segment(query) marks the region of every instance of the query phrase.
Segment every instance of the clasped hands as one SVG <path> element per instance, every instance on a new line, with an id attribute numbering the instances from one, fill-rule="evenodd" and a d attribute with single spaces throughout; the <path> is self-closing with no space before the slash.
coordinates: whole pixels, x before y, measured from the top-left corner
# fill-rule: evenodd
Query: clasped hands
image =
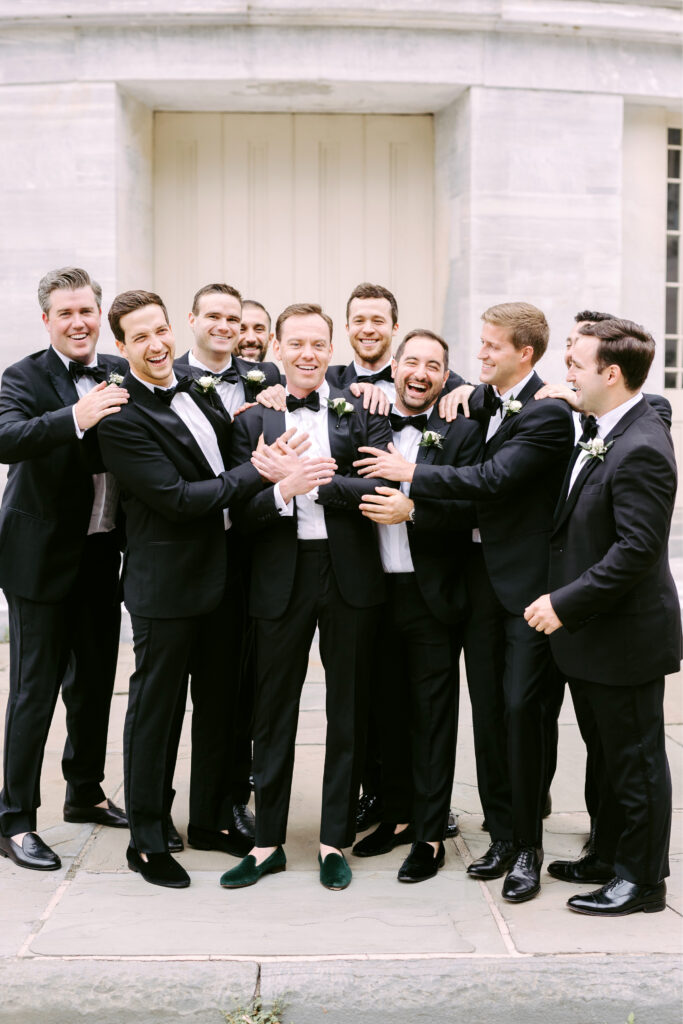
<path id="1" fill-rule="evenodd" d="M 261 434 L 256 450 L 252 454 L 251 461 L 262 477 L 270 483 L 279 484 L 282 499 L 287 503 L 296 495 L 304 494 L 327 484 L 332 480 L 337 468 L 335 460 L 329 457 L 304 457 L 304 453 L 312 446 L 307 433 L 296 434 L 296 428 L 290 428 L 271 445 L 266 445 Z"/>

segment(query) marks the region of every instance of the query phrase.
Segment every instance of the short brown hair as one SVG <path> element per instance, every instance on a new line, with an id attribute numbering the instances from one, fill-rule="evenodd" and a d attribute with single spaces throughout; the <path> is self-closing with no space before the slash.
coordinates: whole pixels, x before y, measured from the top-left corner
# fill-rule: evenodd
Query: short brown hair
<path id="1" fill-rule="evenodd" d="M 596 355 L 596 362 L 600 373 L 610 365 L 616 365 L 620 368 L 627 391 L 636 392 L 641 388 L 647 376 L 653 360 L 655 351 L 654 339 L 644 327 L 628 320 L 617 318 L 613 318 L 595 323 L 587 323 L 579 328 L 579 334 L 597 338 L 599 343 Z"/>
<path id="2" fill-rule="evenodd" d="M 199 310 L 199 301 L 203 295 L 216 293 L 230 295 L 234 297 L 242 304 L 242 298 L 240 292 L 234 287 L 224 283 L 212 283 L 204 286 L 198 290 L 194 296 L 191 310 L 193 315 L 197 317 Z"/>
<path id="3" fill-rule="evenodd" d="M 424 337 L 440 344 L 444 351 L 444 368 L 448 370 L 449 360 L 449 350 L 447 342 L 440 336 L 431 330 L 416 328 L 407 333 L 400 343 L 394 355 L 394 359 L 398 363 L 403 353 L 407 343 L 414 338 L 419 337 Z"/>
<path id="4" fill-rule="evenodd" d="M 247 306 L 254 307 L 262 310 L 266 317 L 268 321 L 268 328 L 270 332 L 272 322 L 271 317 L 268 311 L 264 305 L 257 300 L 249 299 L 242 299 L 242 306 L 243 308 Z"/>
<path id="5" fill-rule="evenodd" d="M 167 310 L 161 298 L 155 293 L 142 290 L 131 290 L 118 294 L 113 301 L 108 314 L 109 324 L 116 340 L 120 342 L 125 342 L 125 335 L 120 325 L 121 318 L 131 312 L 149 305 L 157 305 L 162 309 L 167 325 L 169 321 Z"/>
<path id="6" fill-rule="evenodd" d="M 329 329 L 330 339 L 332 342 L 333 322 L 331 318 L 328 314 L 324 313 L 320 305 L 312 303 L 294 303 L 285 308 L 278 317 L 276 322 L 275 333 L 277 340 L 280 341 L 282 327 L 285 321 L 293 316 L 316 315 L 320 316 L 326 323 Z"/>
<path id="7" fill-rule="evenodd" d="M 39 304 L 43 313 L 49 315 L 51 300 L 50 295 L 56 289 L 73 290 L 84 287 L 91 287 L 98 307 L 101 308 L 102 298 L 102 287 L 92 279 L 84 269 L 77 267 L 64 267 L 47 273 L 39 282 L 38 291 Z"/>
<path id="8" fill-rule="evenodd" d="M 485 322 L 505 328 L 509 331 L 512 343 L 517 350 L 521 349 L 527 346 L 531 346 L 533 350 L 532 364 L 536 363 L 543 355 L 547 348 L 549 337 L 549 327 L 545 316 L 542 311 L 530 303 L 522 302 L 511 302 L 498 304 L 488 308 L 480 318 Z"/>
<path id="9" fill-rule="evenodd" d="M 398 309 L 397 302 L 393 294 L 386 288 L 380 285 L 375 285 L 367 282 L 363 282 L 355 287 L 347 301 L 346 312 L 346 320 L 348 324 L 351 302 L 355 299 L 362 299 L 381 298 L 387 300 L 391 306 L 392 325 L 395 326 L 398 322 Z"/>

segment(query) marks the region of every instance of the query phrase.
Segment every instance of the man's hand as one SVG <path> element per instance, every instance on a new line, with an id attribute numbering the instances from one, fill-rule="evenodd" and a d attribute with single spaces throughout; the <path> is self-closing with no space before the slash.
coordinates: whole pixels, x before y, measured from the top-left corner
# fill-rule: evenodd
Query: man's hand
<path id="1" fill-rule="evenodd" d="M 448 422 L 451 422 L 457 418 L 457 412 L 458 406 L 462 405 L 463 413 L 465 417 L 469 417 L 469 406 L 468 401 L 475 387 L 468 384 L 463 384 L 453 390 L 442 397 L 439 403 L 438 411 L 440 416 Z"/>
<path id="2" fill-rule="evenodd" d="M 129 394 L 127 390 L 115 384 L 108 384 L 104 381 L 99 383 L 75 403 L 74 410 L 79 429 L 84 432 L 95 425 L 104 417 L 119 411 L 120 406 L 128 402 Z"/>
<path id="3" fill-rule="evenodd" d="M 376 523 L 384 525 L 391 525 L 407 521 L 414 506 L 414 502 L 399 490 L 382 486 L 376 488 L 374 494 L 363 495 L 362 501 L 359 507 L 362 514 Z"/>
<path id="4" fill-rule="evenodd" d="M 234 418 L 242 413 L 246 410 L 250 408 L 257 403 L 253 402 L 246 402 L 240 406 L 233 414 L 233 418 Z"/>
<path id="5" fill-rule="evenodd" d="M 546 594 L 537 599 L 525 609 L 524 616 L 529 626 L 537 631 L 549 635 L 558 629 L 562 627 L 562 623 L 557 616 L 552 606 L 550 599 L 550 595 Z"/>
<path id="6" fill-rule="evenodd" d="M 378 477 L 398 482 L 412 482 L 415 464 L 406 460 L 398 451 L 391 441 L 388 446 L 388 452 L 371 447 L 362 446 L 357 450 L 361 453 L 368 453 L 369 457 L 356 461 L 352 464 L 357 468 L 360 476 L 369 478 Z"/>
<path id="7" fill-rule="evenodd" d="M 565 384 L 556 385 L 545 383 L 542 388 L 537 391 L 534 396 L 535 399 L 555 398 L 564 400 L 573 409 L 578 412 L 576 394 L 572 388 Z"/>
<path id="8" fill-rule="evenodd" d="M 258 446 L 252 454 L 251 461 L 262 477 L 272 483 L 277 483 L 291 478 L 289 489 L 293 486 L 298 487 L 304 483 L 303 490 L 293 490 L 289 498 L 282 497 L 288 502 L 295 493 L 302 493 L 330 482 L 337 468 L 336 463 L 333 459 L 323 457 L 314 459 L 300 458 L 295 451 L 275 451 L 273 446 Z"/>
<path id="9" fill-rule="evenodd" d="M 363 383 L 362 380 L 351 384 L 350 387 L 352 394 L 357 397 L 363 397 L 363 408 L 367 410 L 371 413 L 376 413 L 380 415 L 388 415 L 391 408 L 391 403 L 383 390 L 376 385 L 369 383 Z"/>
<path id="10" fill-rule="evenodd" d="M 284 387 L 280 384 L 276 384 L 262 390 L 256 396 L 256 402 L 265 407 L 274 409 L 282 412 L 286 412 L 286 392 Z"/>
<path id="11" fill-rule="evenodd" d="M 311 447 L 308 433 L 296 433 L 297 427 L 291 427 L 276 439 L 271 447 L 274 452 L 279 452 L 283 454 L 294 453 L 297 455 L 301 455 Z M 261 446 L 263 435 L 258 439 Z"/>

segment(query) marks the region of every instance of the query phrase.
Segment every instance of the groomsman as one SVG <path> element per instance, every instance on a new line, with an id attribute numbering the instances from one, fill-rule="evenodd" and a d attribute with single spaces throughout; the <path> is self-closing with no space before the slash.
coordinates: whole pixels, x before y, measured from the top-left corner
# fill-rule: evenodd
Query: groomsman
<path id="1" fill-rule="evenodd" d="M 398 454 L 371 453 L 363 473 L 412 483 L 411 497 L 473 499 L 478 523 L 468 569 L 468 596 L 471 612 L 465 631 L 465 657 L 472 708 L 479 792 L 492 841 L 487 853 L 468 867 L 470 877 L 490 879 L 506 874 L 502 896 L 513 903 L 532 899 L 539 891 L 542 860 L 542 807 L 545 757 L 543 719 L 544 699 L 552 669 L 549 647 L 543 635 L 528 631 L 523 615 L 529 597 L 547 577 L 549 540 L 554 510 L 573 443 L 573 423 L 568 405 L 558 400 L 532 401 L 543 382 L 533 368 L 546 350 L 549 327 L 542 311 L 525 302 L 491 306 L 483 315 L 480 353 L 482 385 L 473 392 L 469 408 L 487 432 L 482 464 L 460 468 L 409 463 Z"/>
<path id="2" fill-rule="evenodd" d="M 566 882 L 606 882 L 596 891 L 571 897 L 567 906 L 586 915 L 620 916 L 638 911 L 653 912 L 665 909 L 671 815 L 671 783 L 665 750 L 663 709 L 664 675 L 678 671 L 681 657 L 681 609 L 669 567 L 667 546 L 677 482 L 673 445 L 667 428 L 640 392 L 654 355 L 654 339 L 639 325 L 617 318 L 580 327 L 567 379 L 575 385 L 575 407 L 587 415 L 583 436 L 568 470 L 557 509 L 550 549 L 550 591 L 531 603 L 524 614 L 531 628 L 548 635 L 556 662 L 578 698 L 577 715 L 586 707 L 599 737 L 598 794 L 594 848 L 577 861 L 556 861 L 549 865 L 548 872 Z"/>
<path id="3" fill-rule="evenodd" d="M 247 361 L 261 363 L 265 360 L 268 349 L 273 340 L 274 335 L 271 328 L 271 318 L 265 307 L 258 300 L 245 299 L 242 303 L 242 317 L 240 327 L 239 339 L 235 351 L 236 355 Z"/>
<path id="4" fill-rule="evenodd" d="M 97 425 L 127 403 L 126 390 L 107 383 L 112 374 L 122 381 L 126 363 L 116 356 L 96 355 L 101 319 L 101 288 L 82 268 L 68 267 L 45 274 L 37 293 L 51 345 L 6 368 L 0 392 L 0 460 L 11 464 L 0 511 L 0 582 L 8 602 L 10 639 L 10 687 L 6 715 L 4 758 L 4 786 L 0 795 L 0 854 L 26 869 L 51 870 L 60 868 L 60 857 L 35 833 L 40 802 L 40 776 L 46 738 L 61 684 L 67 719 L 67 737 L 61 766 L 67 783 L 64 820 L 127 827 L 125 813 L 106 798 L 102 788 L 110 707 L 118 652 L 120 606 L 117 592 L 120 555 L 116 519 L 118 496 L 114 480 L 103 471 L 96 436 Z"/>
<path id="5" fill-rule="evenodd" d="M 234 424 L 234 462 L 246 461 L 262 436 L 267 445 L 288 429 L 306 432 L 311 442 L 311 453 L 333 460 L 338 469 L 316 477 L 307 473 L 307 462 L 294 460 L 292 474 L 235 511 L 240 528 L 254 533 L 250 610 L 256 621 L 256 660 L 257 682 L 254 746 L 254 773 L 256 808 L 256 845 L 250 856 L 220 879 L 223 887 L 234 888 L 253 884 L 265 874 L 285 869 L 284 853 L 300 695 L 306 674 L 309 649 L 317 624 L 326 679 L 327 730 L 319 856 L 321 884 L 332 889 L 346 888 L 352 875 L 341 849 L 354 840 L 356 803 L 364 748 L 365 719 L 373 640 L 384 595 L 384 581 L 372 524 L 358 511 L 366 484 L 355 476 L 352 465 L 359 445 L 369 443 L 385 447 L 391 436 L 388 418 L 369 414 L 358 399 L 326 383 L 325 376 L 332 354 L 332 320 L 315 304 L 289 305 L 277 319 L 274 353 L 283 364 L 287 389 L 287 412 L 256 406 L 241 414 Z M 254 464 L 262 465 L 257 452 Z"/>
<path id="6" fill-rule="evenodd" d="M 380 487 L 365 496 L 360 511 L 377 524 L 380 552 L 388 593 L 386 621 L 381 632 L 383 654 L 379 667 L 381 679 L 377 716 L 380 725 L 385 811 L 382 825 L 354 846 L 356 856 L 373 856 L 414 840 L 411 851 L 398 872 L 399 881 L 413 883 L 433 877 L 444 862 L 444 838 L 449 813 L 457 734 L 458 662 L 462 641 L 460 624 L 465 612 L 464 574 L 474 512 L 469 503 L 412 500 L 407 483 L 399 489 Z M 439 417 L 436 405 L 449 372 L 447 343 L 432 331 L 417 329 L 405 336 L 391 363 L 397 397 L 390 415 L 394 446 L 408 461 L 424 464 L 468 465 L 478 460 L 482 439 L 479 425 L 460 417 L 449 425 Z"/>
<path id="7" fill-rule="evenodd" d="M 132 290 L 115 297 L 108 316 L 119 350 L 129 359 L 130 369 L 123 382 L 131 397 L 124 414 L 109 419 L 101 436 L 103 459 L 119 481 L 127 525 L 127 546 L 123 577 L 124 599 L 132 620 L 136 663 L 131 679 L 124 735 L 124 782 L 132 840 L 127 852 L 128 865 L 150 883 L 175 888 L 189 886 L 189 875 L 167 850 L 169 801 L 179 733 L 178 722 L 185 706 L 187 678 L 190 674 L 193 701 L 189 844 L 242 856 L 251 844 L 232 829 L 229 735 L 238 685 L 244 610 L 238 552 L 227 510 L 233 499 L 254 494 L 262 487 L 261 476 L 249 463 L 226 472 L 230 423 L 212 382 L 185 377 L 178 381 L 173 369 L 174 341 L 165 306 L 157 294 Z"/>

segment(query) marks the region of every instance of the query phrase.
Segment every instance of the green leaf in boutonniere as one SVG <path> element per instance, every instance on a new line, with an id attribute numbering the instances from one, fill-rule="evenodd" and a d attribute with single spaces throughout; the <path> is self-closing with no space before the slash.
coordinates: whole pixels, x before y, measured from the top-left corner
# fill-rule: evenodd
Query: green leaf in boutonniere
<path id="1" fill-rule="evenodd" d="M 113 384 L 119 386 L 123 383 L 124 377 L 123 375 L 115 371 L 111 371 L 108 377 L 108 384 Z"/>
<path id="2" fill-rule="evenodd" d="M 253 395 L 257 394 L 267 386 L 265 373 L 258 369 L 254 369 L 241 376 L 245 386 L 245 390 Z"/>
<path id="3" fill-rule="evenodd" d="M 339 427 L 343 418 L 354 413 L 355 409 L 354 406 L 342 397 L 340 397 L 333 399 L 326 399 L 327 407 L 333 411 L 337 417 L 337 427 Z"/>
<path id="4" fill-rule="evenodd" d="M 202 394 L 207 395 L 213 392 L 216 393 L 216 387 L 219 382 L 219 378 L 209 374 L 195 379 L 194 383 Z"/>
<path id="5" fill-rule="evenodd" d="M 422 433 L 418 446 L 428 449 L 432 447 L 442 449 L 444 436 L 435 431 L 425 429 Z"/>
<path id="6" fill-rule="evenodd" d="M 585 442 L 579 442 L 580 448 L 587 452 L 588 459 L 597 458 L 600 462 L 604 462 L 605 456 L 613 444 L 613 440 L 607 443 L 602 439 L 597 437 Z"/>
<path id="7" fill-rule="evenodd" d="M 503 402 L 503 419 L 504 419 L 512 415 L 518 414 L 522 408 L 522 404 L 519 400 L 513 399 L 508 399 Z"/>

